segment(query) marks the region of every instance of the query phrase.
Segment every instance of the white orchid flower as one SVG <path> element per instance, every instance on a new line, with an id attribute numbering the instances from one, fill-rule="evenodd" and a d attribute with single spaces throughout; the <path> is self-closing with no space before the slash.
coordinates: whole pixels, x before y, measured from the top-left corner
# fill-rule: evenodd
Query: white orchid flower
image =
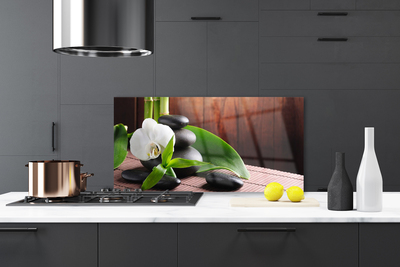
<path id="1" fill-rule="evenodd" d="M 159 124 L 154 120 L 149 118 L 144 120 L 142 124 L 142 128 L 137 129 L 133 134 L 130 140 L 130 147 L 132 154 L 141 160 L 145 161 L 159 157 L 161 155 L 171 138 L 174 137 L 173 142 L 175 145 L 175 136 L 173 131 L 168 125 Z"/>

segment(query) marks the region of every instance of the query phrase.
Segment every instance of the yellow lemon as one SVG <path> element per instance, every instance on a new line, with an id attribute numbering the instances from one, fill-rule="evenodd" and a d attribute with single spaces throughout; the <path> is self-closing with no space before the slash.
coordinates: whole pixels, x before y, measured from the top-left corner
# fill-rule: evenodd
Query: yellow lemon
<path id="1" fill-rule="evenodd" d="M 264 190 L 264 194 L 267 200 L 271 201 L 275 201 L 279 200 L 282 196 L 284 191 L 284 187 L 280 184 L 275 182 L 272 182 L 267 185 Z"/>
<path id="2" fill-rule="evenodd" d="M 300 187 L 296 186 L 291 186 L 293 187 L 290 187 L 286 190 L 287 194 L 288 197 L 290 201 L 295 202 L 299 202 L 304 199 L 304 192 Z"/>

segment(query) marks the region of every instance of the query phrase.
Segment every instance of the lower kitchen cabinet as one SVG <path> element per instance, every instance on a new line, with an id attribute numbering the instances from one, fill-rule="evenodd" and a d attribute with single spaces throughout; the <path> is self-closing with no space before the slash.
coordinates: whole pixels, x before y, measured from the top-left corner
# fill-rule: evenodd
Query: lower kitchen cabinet
<path id="1" fill-rule="evenodd" d="M 399 261 L 400 233 L 400 224 L 386 223 L 373 224 L 371 223 L 359 224 L 360 237 L 359 242 L 360 263 L 359 267 L 374 267 L 379 266 L 392 267 L 390 266 L 396 267 L 400 265 Z"/>
<path id="2" fill-rule="evenodd" d="M 178 267 L 188 266 L 195 267 L 213 267 L 228 266 L 232 267 L 271 266 L 286 266 L 307 267 L 311 266 L 338 267 L 351 267 L 358 266 L 358 224 L 306 224 L 178 224 Z"/>
<path id="3" fill-rule="evenodd" d="M 40 267 L 97 267 L 97 224 L 0 224 L 0 266 L 15 267 L 19 266 Z"/>
<path id="4" fill-rule="evenodd" d="M 163 224 L 153 223 L 143 224 L 139 223 L 131 224 L 99 224 L 99 267 L 106 267 L 125 266 L 123 267 L 134 266 L 151 267 L 155 266 L 172 267 L 177 267 L 177 224 Z"/>

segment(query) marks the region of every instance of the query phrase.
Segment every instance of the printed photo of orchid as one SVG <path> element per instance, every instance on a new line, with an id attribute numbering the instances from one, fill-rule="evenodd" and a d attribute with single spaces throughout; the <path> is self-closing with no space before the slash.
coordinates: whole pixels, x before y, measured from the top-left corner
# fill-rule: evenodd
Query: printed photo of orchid
<path id="1" fill-rule="evenodd" d="M 154 119 L 148 118 L 143 121 L 142 128 L 137 129 L 132 135 L 130 141 L 130 146 L 132 154 L 139 159 L 145 161 L 158 158 L 165 149 L 169 141 L 173 138 L 173 146 L 175 143 L 175 137 L 174 133 L 170 127 L 166 125 L 158 124 Z"/>
<path id="2" fill-rule="evenodd" d="M 304 187 L 303 163 L 304 117 L 304 99 L 300 97 L 123 97 L 114 99 L 114 187 L 120 189 L 162 190 L 207 192 L 218 191 L 261 192 L 269 182 L 279 182 L 286 188 L 293 186 Z"/>

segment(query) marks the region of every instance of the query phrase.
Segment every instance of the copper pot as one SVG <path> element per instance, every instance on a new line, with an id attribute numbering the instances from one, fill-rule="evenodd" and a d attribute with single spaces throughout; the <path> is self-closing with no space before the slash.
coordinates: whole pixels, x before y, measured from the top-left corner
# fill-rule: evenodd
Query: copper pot
<path id="1" fill-rule="evenodd" d="M 80 167 L 84 165 L 79 162 L 81 161 L 57 160 L 52 160 L 50 161 L 30 161 L 28 165 L 24 165 L 29 167 L 29 191 L 28 195 L 33 197 L 44 198 L 71 197 L 79 195 L 81 191 L 86 191 L 86 178 L 91 176 L 94 174 L 80 174 Z"/>

